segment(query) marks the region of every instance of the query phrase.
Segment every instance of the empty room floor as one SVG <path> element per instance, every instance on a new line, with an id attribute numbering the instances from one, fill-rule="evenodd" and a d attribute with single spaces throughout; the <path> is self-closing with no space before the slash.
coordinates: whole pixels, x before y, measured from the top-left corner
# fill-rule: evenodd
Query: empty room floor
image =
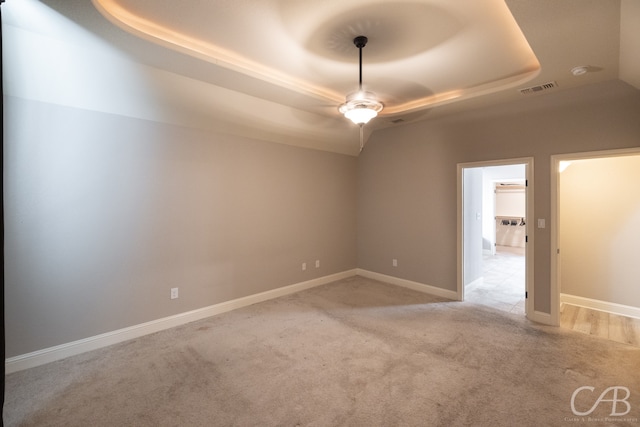
<path id="1" fill-rule="evenodd" d="M 541 325 L 490 307 L 448 300 L 357 276 L 246 307 L 6 376 L 5 426 L 223 426 L 236 425 L 285 426 L 304 425 L 331 426 L 514 426 L 564 425 L 572 417 L 571 396 L 579 388 L 589 384 L 600 392 L 613 384 L 640 390 L 640 377 L 636 376 L 639 348 L 589 337 L 571 330 Z M 614 419 L 626 425 L 640 418 L 640 406 L 633 405 L 630 412 Z M 612 407 L 602 404 L 591 417 L 608 417 Z M 589 408 L 592 402 L 580 402 L 578 406 Z"/>

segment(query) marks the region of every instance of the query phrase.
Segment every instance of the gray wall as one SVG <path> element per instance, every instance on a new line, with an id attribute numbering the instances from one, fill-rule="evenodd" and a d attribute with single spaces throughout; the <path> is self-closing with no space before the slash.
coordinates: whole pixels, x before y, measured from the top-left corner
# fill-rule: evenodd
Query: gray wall
<path id="1" fill-rule="evenodd" d="M 560 174 L 559 208 L 560 218 L 559 241 L 560 253 L 561 293 L 636 307 L 640 307 L 640 293 L 638 289 L 640 274 L 640 264 L 638 258 L 640 251 L 640 155 L 575 161 Z"/>
<path id="2" fill-rule="evenodd" d="M 318 146 L 318 140 L 349 153 L 342 141 L 357 142 L 321 116 L 214 85 L 227 75 L 217 67 L 114 29 L 89 2 L 44 1 L 3 4 L 3 84 L 5 108 L 5 277 L 7 356 L 11 357 L 295 283 L 356 268 L 356 158 L 293 146 Z M 180 299 L 169 300 L 169 289 L 179 287 Z M 245 78 L 242 87 L 251 86 L 252 78 Z"/>
<path id="3" fill-rule="evenodd" d="M 355 157 L 224 135 L 133 118 L 67 107 L 5 96 L 5 279 L 7 353 L 10 357 L 225 301 L 355 268 L 356 264 L 356 193 L 357 161 Z M 180 287 L 180 299 L 169 298 L 170 287 Z M 301 263 L 307 261 L 308 269 L 302 272 Z M 315 259 L 322 261 L 316 270 Z"/>
<path id="4" fill-rule="evenodd" d="M 379 131 L 374 134 L 359 159 L 358 220 L 358 267 L 450 290 L 456 290 L 456 163 L 534 156 L 535 183 L 534 206 L 535 218 L 550 218 L 550 156 L 555 154 L 640 146 L 640 91 L 620 81 L 611 81 L 584 88 L 572 89 L 523 99 L 511 104 Z M 534 310 L 550 313 L 550 225 L 545 229 L 535 229 Z M 397 257 L 399 265 L 395 270 L 389 261 Z"/>

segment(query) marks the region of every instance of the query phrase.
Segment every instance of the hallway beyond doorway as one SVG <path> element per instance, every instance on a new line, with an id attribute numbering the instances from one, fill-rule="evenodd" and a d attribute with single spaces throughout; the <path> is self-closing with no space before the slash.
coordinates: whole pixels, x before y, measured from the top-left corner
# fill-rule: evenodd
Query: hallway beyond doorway
<path id="1" fill-rule="evenodd" d="M 512 313 L 521 315 L 525 315 L 525 263 L 524 248 L 497 246 L 496 255 L 483 254 L 483 277 L 465 286 L 465 301 L 481 304 Z"/>
<path id="2" fill-rule="evenodd" d="M 545 324 L 551 324 L 549 318 L 542 312 L 535 312 L 533 304 L 535 293 L 533 282 L 533 260 L 535 237 L 530 219 L 534 218 L 534 171 L 533 158 L 523 158 L 464 163 L 457 164 L 458 180 L 458 199 L 457 296 L 459 300 L 483 304 Z M 517 244 L 513 239 L 498 239 L 498 229 L 506 219 L 517 221 L 518 232 L 524 232 L 526 245 Z M 498 204 L 496 185 L 513 186 L 514 193 L 507 191 L 501 192 L 501 201 L 512 201 Z M 514 290 L 507 285 L 515 281 L 523 285 Z M 524 186 L 524 212 L 521 208 L 522 189 L 514 186 Z M 505 260 L 505 269 L 495 264 Z"/>

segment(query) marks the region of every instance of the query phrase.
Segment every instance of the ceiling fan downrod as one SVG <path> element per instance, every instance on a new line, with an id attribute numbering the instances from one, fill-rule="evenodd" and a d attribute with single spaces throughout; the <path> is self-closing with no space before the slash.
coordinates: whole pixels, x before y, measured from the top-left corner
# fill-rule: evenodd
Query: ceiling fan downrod
<path id="1" fill-rule="evenodd" d="M 362 50 L 366 45 L 369 39 L 365 36 L 358 36 L 354 38 L 353 42 L 355 46 L 359 49 L 359 91 L 362 91 Z"/>

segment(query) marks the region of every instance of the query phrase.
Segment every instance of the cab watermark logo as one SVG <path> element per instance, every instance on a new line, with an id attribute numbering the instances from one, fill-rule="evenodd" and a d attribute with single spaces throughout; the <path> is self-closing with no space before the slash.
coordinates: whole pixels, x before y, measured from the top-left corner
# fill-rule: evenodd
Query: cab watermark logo
<path id="1" fill-rule="evenodd" d="M 622 386 L 615 386 L 609 387 L 600 394 L 591 407 L 591 408 L 586 411 L 581 411 L 576 408 L 575 401 L 578 394 L 587 390 L 593 394 L 595 387 L 589 386 L 582 386 L 574 391 L 571 398 L 571 409 L 574 415 L 579 416 L 588 416 L 594 412 L 602 402 L 611 402 L 611 412 L 608 416 L 623 416 L 628 414 L 631 410 L 631 404 L 628 402 L 631 394 L 629 388 Z"/>

